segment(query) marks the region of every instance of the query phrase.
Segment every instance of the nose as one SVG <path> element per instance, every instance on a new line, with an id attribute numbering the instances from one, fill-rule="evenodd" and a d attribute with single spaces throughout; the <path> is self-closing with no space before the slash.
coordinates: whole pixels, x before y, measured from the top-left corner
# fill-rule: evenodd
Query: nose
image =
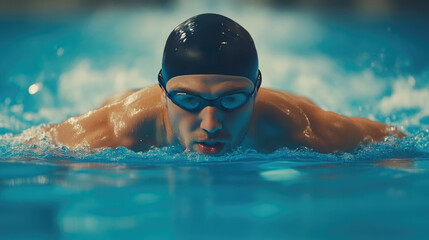
<path id="1" fill-rule="evenodd" d="M 219 120 L 220 114 L 221 114 L 217 108 L 210 106 L 209 106 L 205 108 L 200 112 L 201 116 L 201 120 L 202 118 L 200 125 L 201 128 L 208 133 L 213 133 L 221 129 L 222 129 L 222 124 Z"/>

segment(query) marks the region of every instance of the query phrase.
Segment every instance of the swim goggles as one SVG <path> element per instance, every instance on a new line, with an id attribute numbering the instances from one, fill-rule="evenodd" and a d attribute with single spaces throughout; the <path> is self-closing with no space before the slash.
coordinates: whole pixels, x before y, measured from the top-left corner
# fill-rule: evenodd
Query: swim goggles
<path id="1" fill-rule="evenodd" d="M 203 109 L 208 106 L 213 106 L 221 110 L 226 111 L 231 111 L 237 109 L 247 103 L 251 98 L 256 93 L 260 86 L 261 82 L 261 74 L 258 70 L 258 75 L 256 83 L 254 88 L 251 93 L 247 93 L 239 92 L 227 95 L 221 96 L 215 99 L 208 99 L 195 95 L 188 93 L 178 91 L 170 92 L 167 91 L 162 74 L 162 69 L 158 75 L 158 81 L 160 86 L 165 92 L 167 97 L 175 104 L 185 110 L 194 113 L 200 112 Z"/>

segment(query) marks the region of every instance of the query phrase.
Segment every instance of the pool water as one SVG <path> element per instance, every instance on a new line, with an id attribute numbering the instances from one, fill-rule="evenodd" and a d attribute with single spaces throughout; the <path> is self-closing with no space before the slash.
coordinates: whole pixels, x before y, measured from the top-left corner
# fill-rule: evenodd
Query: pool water
<path id="1" fill-rule="evenodd" d="M 0 239 L 428 239 L 429 211 L 429 67 L 429 33 L 423 30 L 429 22 L 429 18 L 418 15 L 371 17 L 342 14 L 318 14 L 252 5 L 242 6 L 227 2 L 202 1 L 198 5 L 189 0 L 179 2 L 166 8 L 157 6 L 129 9 L 105 9 L 57 17 L 37 15 L 5 15 L 0 17 L 0 165 Z M 219 12 L 241 23 L 253 36 L 258 50 L 264 87 L 280 89 L 309 97 L 322 108 L 347 115 L 360 116 L 394 125 L 408 135 L 403 140 L 391 137 L 380 143 L 361 146 L 351 153 L 319 154 L 304 148 L 297 150 L 281 149 L 269 155 L 241 149 L 222 157 L 213 157 L 184 152 L 176 146 L 136 153 L 125 148 L 91 151 L 87 149 L 72 150 L 43 141 L 28 143 L 47 123 L 58 123 L 69 117 L 95 108 L 111 94 L 156 83 L 164 42 L 171 30 L 182 20 L 202 12 Z"/>

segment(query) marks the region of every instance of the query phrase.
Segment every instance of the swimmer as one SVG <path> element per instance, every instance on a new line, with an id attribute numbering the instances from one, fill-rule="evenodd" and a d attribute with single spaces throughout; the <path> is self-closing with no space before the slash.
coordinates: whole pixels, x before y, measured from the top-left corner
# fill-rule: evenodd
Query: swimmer
<path id="1" fill-rule="evenodd" d="M 93 149 L 110 147 L 115 148 L 122 146 L 135 151 L 145 151 L 152 147 L 161 147 L 180 144 L 185 151 L 198 152 L 204 154 L 221 155 L 240 147 L 267 153 L 286 147 L 292 149 L 306 147 L 314 151 L 326 153 L 340 151 L 351 151 L 361 144 L 382 141 L 386 136 L 395 135 L 400 138 L 405 135 L 393 127 L 378 122 L 359 117 L 349 117 L 323 110 L 306 98 L 283 91 L 261 88 L 262 75 L 259 69 L 257 52 L 252 37 L 243 27 L 229 18 L 216 14 L 201 14 L 188 19 L 176 27 L 168 37 L 164 50 L 161 69 L 158 75 L 158 84 L 134 91 L 130 91 L 108 100 L 99 108 L 82 115 L 73 117 L 57 125 L 51 125 L 46 129 L 53 142 L 73 148 L 88 146 Z"/>

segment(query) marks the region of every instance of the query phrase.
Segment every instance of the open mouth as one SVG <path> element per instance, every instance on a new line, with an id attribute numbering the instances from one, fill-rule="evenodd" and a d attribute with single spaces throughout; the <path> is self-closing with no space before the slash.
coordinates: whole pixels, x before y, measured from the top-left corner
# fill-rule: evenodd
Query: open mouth
<path id="1" fill-rule="evenodd" d="M 226 143 L 225 142 L 213 141 L 202 141 L 196 143 L 198 153 L 199 152 L 205 154 L 210 154 L 210 155 L 219 153 L 224 147 Z"/>

